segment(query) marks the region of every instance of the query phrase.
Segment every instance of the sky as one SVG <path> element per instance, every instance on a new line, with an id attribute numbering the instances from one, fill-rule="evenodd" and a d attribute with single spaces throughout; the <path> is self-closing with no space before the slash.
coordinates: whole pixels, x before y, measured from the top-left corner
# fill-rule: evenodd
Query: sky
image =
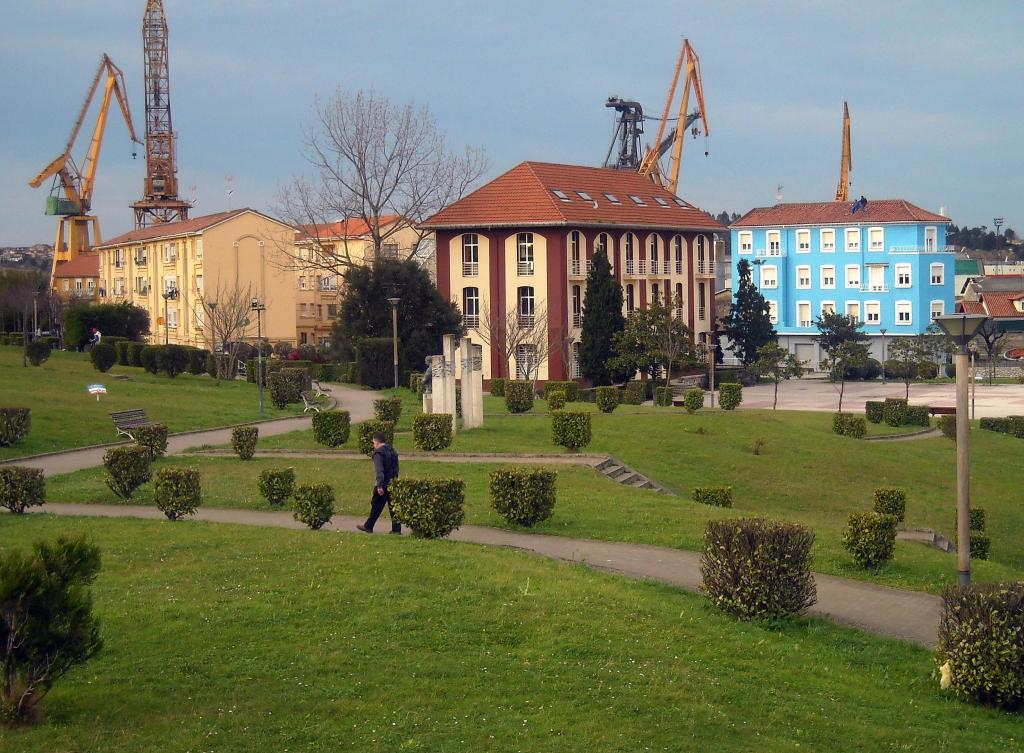
<path id="1" fill-rule="evenodd" d="M 875 0 L 761 2 L 654 0 L 630 4 L 608 1 L 433 0 L 429 3 L 357 0 L 164 0 L 170 28 L 171 99 L 182 193 L 197 202 L 192 216 L 245 206 L 270 211 L 281 185 L 307 169 L 300 155 L 301 133 L 317 97 L 372 87 L 396 102 L 426 103 L 454 148 L 470 143 L 487 151 L 492 178 L 525 160 L 599 165 L 607 152 L 615 115 L 603 105 L 611 94 L 640 101 L 649 115 L 661 114 L 682 39 L 688 36 L 701 61 L 710 136 L 686 142 L 679 194 L 702 209 L 740 212 L 775 203 L 779 184 L 784 201 L 831 200 L 839 177 L 842 102 L 851 105 L 853 159 L 851 196 L 903 198 L 932 211 L 944 210 L 958 225 L 992 225 L 994 216 L 1024 233 L 1024 44 L 1024 3 L 1014 0 L 957 1 Z M 33 190 L 26 183 L 61 151 L 103 52 L 124 70 L 136 129 L 144 131 L 141 22 L 146 0 L 0 0 L 0 246 L 53 242 L 56 222 L 42 213 L 48 186 Z M 130 202 L 140 197 L 144 168 L 115 110 L 103 146 L 93 204 L 105 238 L 132 229 Z M 81 156 L 88 141 L 83 132 L 75 154 Z M 653 142 L 657 124 L 649 122 L 646 135 Z"/>

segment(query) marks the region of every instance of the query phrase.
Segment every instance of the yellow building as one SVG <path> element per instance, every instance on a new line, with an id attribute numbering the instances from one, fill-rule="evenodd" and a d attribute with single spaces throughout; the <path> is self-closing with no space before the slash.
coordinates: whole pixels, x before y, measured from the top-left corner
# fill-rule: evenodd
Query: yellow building
<path id="1" fill-rule="evenodd" d="M 92 301 L 96 300 L 98 293 L 98 273 L 99 265 L 98 256 L 94 253 L 79 255 L 73 260 L 56 265 L 52 274 L 51 283 L 53 291 L 67 299 Z"/>
<path id="2" fill-rule="evenodd" d="M 262 319 L 262 336 L 271 342 L 297 340 L 299 312 L 292 255 L 294 251 L 294 230 L 290 226 L 251 209 L 245 208 L 134 230 L 109 240 L 96 248 L 99 256 L 99 301 L 109 303 L 131 303 L 149 311 L 151 326 L 150 340 L 212 348 L 210 328 L 206 326 L 207 306 L 233 296 L 257 297 L 266 307 Z M 258 333 L 255 315 L 240 337 L 254 341 Z"/>

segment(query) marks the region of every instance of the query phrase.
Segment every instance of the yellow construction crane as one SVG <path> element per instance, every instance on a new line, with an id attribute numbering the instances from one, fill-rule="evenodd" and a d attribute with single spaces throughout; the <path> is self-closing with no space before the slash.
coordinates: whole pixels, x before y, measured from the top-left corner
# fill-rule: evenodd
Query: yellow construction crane
<path id="1" fill-rule="evenodd" d="M 659 127 L 654 149 L 649 147 L 645 153 L 639 169 L 640 174 L 660 183 L 673 193 L 677 193 L 684 138 L 688 130 L 695 138 L 700 132 L 701 126 L 696 123 L 701 122 L 705 135 L 709 135 L 710 131 L 706 119 L 706 112 L 699 60 L 688 39 L 684 39 Z M 683 89 L 676 125 L 666 137 L 664 131 L 669 118 L 680 76 L 685 66 L 685 73 Z M 672 152 L 667 181 L 660 175 L 659 160 L 671 148 Z M 697 109 L 687 113 L 691 88 L 696 99 Z"/>
<path id="2" fill-rule="evenodd" d="M 850 128 L 851 124 L 848 106 L 847 102 L 844 102 L 842 150 L 840 176 L 835 195 L 835 201 L 844 202 L 848 201 L 849 173 L 852 168 L 852 160 Z"/>
<path id="3" fill-rule="evenodd" d="M 54 253 L 53 269 L 91 250 L 90 229 L 95 243 L 100 243 L 98 218 L 90 215 L 96 172 L 112 97 L 116 98 L 132 140 L 141 144 L 135 132 L 130 113 L 126 88 L 122 71 L 104 54 L 73 128 L 64 151 L 29 182 L 30 187 L 37 188 L 49 178 L 54 178 L 51 194 L 47 199 L 45 213 L 59 217 Z M 80 168 L 72 157 L 72 150 L 104 74 L 105 80 L 103 95 L 87 152 Z"/>

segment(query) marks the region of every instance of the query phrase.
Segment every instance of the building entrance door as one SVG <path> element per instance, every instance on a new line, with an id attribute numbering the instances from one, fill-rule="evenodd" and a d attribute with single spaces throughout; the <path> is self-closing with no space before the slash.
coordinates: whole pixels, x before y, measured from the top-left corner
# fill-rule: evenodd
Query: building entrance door
<path id="1" fill-rule="evenodd" d="M 815 347 L 813 343 L 798 343 L 795 347 L 795 354 L 805 368 L 816 370 L 819 368 L 815 358 Z"/>

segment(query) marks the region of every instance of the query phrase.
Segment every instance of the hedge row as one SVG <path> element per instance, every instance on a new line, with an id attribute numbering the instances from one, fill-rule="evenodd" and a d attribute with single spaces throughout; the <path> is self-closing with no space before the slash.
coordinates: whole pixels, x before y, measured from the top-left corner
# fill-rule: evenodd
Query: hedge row
<path id="1" fill-rule="evenodd" d="M 982 418 L 980 421 L 980 427 L 987 430 L 1004 433 L 1017 438 L 1024 438 L 1024 416 L 1009 416 L 1004 418 Z"/>
<path id="2" fill-rule="evenodd" d="M 847 436 L 860 439 L 865 436 L 867 431 L 865 418 L 847 413 L 837 413 L 833 415 L 833 432 L 842 436 Z"/>

